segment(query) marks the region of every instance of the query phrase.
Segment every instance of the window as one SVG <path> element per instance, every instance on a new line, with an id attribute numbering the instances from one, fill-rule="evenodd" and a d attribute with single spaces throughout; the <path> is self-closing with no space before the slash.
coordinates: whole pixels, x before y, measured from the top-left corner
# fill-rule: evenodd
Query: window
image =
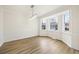
<path id="1" fill-rule="evenodd" d="M 65 31 L 69 31 L 69 12 L 65 12 L 64 15 L 64 29 Z"/>
<path id="2" fill-rule="evenodd" d="M 54 31 L 57 30 L 58 30 L 58 26 L 56 17 L 54 17 L 50 19 L 50 30 Z"/>
<path id="3" fill-rule="evenodd" d="M 41 23 L 42 25 L 41 24 L 41 29 L 44 30 L 54 31 L 58 30 L 58 17 L 57 19 L 58 15 L 52 15 L 54 16 L 50 16 L 42 19 Z"/>
<path id="4" fill-rule="evenodd" d="M 46 19 L 43 19 L 42 22 L 42 30 L 46 30 Z"/>
<path id="5" fill-rule="evenodd" d="M 44 23 L 42 23 L 42 29 L 45 30 L 46 28 L 46 24 Z"/>

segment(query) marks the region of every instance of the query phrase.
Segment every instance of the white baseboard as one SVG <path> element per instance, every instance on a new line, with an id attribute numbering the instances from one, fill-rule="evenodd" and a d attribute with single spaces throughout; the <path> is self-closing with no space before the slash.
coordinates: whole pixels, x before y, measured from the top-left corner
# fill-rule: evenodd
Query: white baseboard
<path id="1" fill-rule="evenodd" d="M 13 40 L 18 40 L 26 38 L 34 37 L 35 36 L 39 36 L 37 35 L 29 35 L 31 36 L 26 36 L 15 38 L 10 40 L 4 41 L 6 42 L 15 41 Z"/>
<path id="2" fill-rule="evenodd" d="M 4 44 L 2 43 L 4 42 L 0 43 L 0 47 Z"/>

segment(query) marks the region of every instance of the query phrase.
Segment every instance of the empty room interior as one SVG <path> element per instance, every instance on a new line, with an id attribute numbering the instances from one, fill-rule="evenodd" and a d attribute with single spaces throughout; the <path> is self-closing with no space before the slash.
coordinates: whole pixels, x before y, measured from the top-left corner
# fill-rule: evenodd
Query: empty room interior
<path id="1" fill-rule="evenodd" d="M 0 54 L 78 54 L 79 52 L 79 24 L 78 26 L 79 22 L 79 5 L 0 5 Z"/>

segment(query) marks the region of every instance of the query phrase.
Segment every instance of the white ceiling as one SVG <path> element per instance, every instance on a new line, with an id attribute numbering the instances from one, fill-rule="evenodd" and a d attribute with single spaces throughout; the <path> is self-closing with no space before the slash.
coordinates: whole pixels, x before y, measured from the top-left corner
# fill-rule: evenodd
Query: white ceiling
<path id="1" fill-rule="evenodd" d="M 42 15 L 47 13 L 51 11 L 56 9 L 57 8 L 61 6 L 62 5 L 36 5 L 35 7 L 35 11 L 38 15 Z"/>
<path id="2" fill-rule="evenodd" d="M 5 8 L 9 10 L 9 9 L 12 10 L 16 10 L 14 11 L 25 13 L 23 14 L 27 15 L 28 19 L 32 14 L 32 12 L 31 5 L 6 5 Z M 41 15 L 43 15 L 57 8 L 61 6 L 62 5 L 34 5 L 34 13 L 40 16 Z"/>

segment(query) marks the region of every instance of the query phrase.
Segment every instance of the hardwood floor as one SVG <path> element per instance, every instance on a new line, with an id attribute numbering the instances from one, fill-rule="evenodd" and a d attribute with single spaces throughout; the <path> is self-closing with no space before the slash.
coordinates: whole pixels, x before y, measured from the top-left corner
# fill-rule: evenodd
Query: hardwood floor
<path id="1" fill-rule="evenodd" d="M 2 47 L 0 47 L 0 53 L 3 54 L 68 54 L 79 53 L 79 51 L 73 49 L 69 47 L 63 42 L 59 40 L 53 39 L 52 39 L 49 37 L 41 37 L 37 36 L 39 37 L 35 37 L 23 39 L 9 42 L 5 43 L 4 43 Z"/>

